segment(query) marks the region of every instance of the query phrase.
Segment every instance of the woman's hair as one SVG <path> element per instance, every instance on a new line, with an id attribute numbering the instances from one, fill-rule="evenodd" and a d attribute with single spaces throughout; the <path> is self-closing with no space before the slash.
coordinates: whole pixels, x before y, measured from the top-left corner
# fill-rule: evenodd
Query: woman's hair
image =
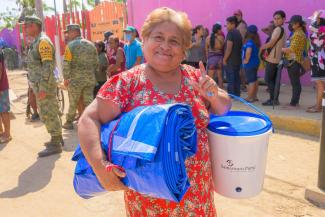
<path id="1" fill-rule="evenodd" d="M 193 29 L 192 34 L 193 36 L 197 33 L 199 29 L 204 29 L 203 25 L 198 25 Z"/>
<path id="2" fill-rule="evenodd" d="M 213 25 L 211 34 L 210 39 L 210 46 L 213 50 L 214 49 L 215 43 L 215 35 L 220 29 L 221 31 L 221 25 L 218 23 L 217 23 Z"/>
<path id="3" fill-rule="evenodd" d="M 247 42 L 250 38 L 259 49 L 261 45 L 261 42 L 259 34 L 257 32 L 255 33 L 249 32 L 247 31 L 245 35 L 245 42 Z"/>
<path id="4" fill-rule="evenodd" d="M 182 46 L 184 50 L 188 49 L 190 47 L 192 39 L 191 38 L 191 34 L 192 28 L 190 20 L 188 18 L 187 14 L 183 12 L 178 12 L 172 9 L 166 7 L 162 7 L 154 10 L 148 15 L 142 27 L 141 34 L 143 38 L 148 38 L 153 30 L 154 28 L 163 23 L 168 22 L 175 24 L 177 26 L 181 33 L 180 35 L 182 39 Z"/>
<path id="5" fill-rule="evenodd" d="M 119 45 L 119 38 L 117 36 L 113 35 L 108 38 L 111 39 L 118 45 Z"/>
<path id="6" fill-rule="evenodd" d="M 102 41 L 96 41 L 95 44 L 96 45 L 100 48 L 99 51 L 100 49 L 99 53 L 105 52 L 105 43 Z"/>

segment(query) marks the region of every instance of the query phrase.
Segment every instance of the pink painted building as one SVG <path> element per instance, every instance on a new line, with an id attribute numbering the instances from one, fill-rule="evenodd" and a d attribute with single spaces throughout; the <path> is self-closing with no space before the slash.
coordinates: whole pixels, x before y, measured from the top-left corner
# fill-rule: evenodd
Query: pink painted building
<path id="1" fill-rule="evenodd" d="M 192 22 L 193 26 L 200 24 L 202 24 L 211 30 L 211 26 L 218 21 L 224 24 L 227 17 L 232 15 L 234 10 L 239 9 L 243 11 L 245 21 L 249 24 L 256 24 L 260 29 L 268 24 L 272 19 L 273 12 L 280 9 L 285 11 L 288 19 L 295 14 L 299 14 L 306 18 L 312 15 L 313 12 L 318 9 L 325 9 L 325 0 L 285 0 L 287 1 L 279 0 L 127 0 L 128 8 L 128 23 L 140 29 L 148 13 L 158 7 L 166 6 L 178 10 L 186 12 Z M 306 85 L 310 84 L 310 76 L 307 74 L 303 76 L 303 83 Z M 286 83 L 288 80 L 286 72 L 283 72 L 283 79 Z M 262 39 L 266 39 L 262 32 L 261 34 Z"/>

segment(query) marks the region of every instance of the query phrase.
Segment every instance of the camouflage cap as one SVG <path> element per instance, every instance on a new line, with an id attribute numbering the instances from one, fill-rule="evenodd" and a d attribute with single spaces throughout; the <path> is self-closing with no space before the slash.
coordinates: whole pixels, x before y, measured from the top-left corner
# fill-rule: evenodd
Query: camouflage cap
<path id="1" fill-rule="evenodd" d="M 37 25 L 42 25 L 42 21 L 39 17 L 35 16 L 26 16 L 23 23 L 27 24 L 32 23 L 39 24 Z"/>
<path id="2" fill-rule="evenodd" d="M 80 30 L 80 25 L 78 24 L 70 24 L 66 26 L 66 30 L 67 32 L 73 30 Z"/>

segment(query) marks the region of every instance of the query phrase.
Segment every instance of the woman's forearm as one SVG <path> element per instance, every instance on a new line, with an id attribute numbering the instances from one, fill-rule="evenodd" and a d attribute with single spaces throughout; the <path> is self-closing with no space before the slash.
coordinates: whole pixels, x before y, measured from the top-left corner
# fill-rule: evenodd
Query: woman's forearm
<path id="1" fill-rule="evenodd" d="M 103 165 L 105 158 L 102 151 L 100 141 L 100 121 L 96 120 L 89 115 L 88 115 L 86 109 L 85 112 L 80 119 L 78 125 L 78 134 L 81 148 L 87 160 L 91 165 L 94 169 L 99 167 Z"/>

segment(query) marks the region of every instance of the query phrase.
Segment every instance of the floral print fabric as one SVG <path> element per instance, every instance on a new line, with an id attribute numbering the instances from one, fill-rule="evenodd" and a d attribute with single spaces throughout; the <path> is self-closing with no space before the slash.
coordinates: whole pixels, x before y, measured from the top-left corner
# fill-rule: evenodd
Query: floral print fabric
<path id="1" fill-rule="evenodd" d="M 198 82 L 200 71 L 191 67 L 184 65 L 179 66 L 182 74 L 182 81 L 180 91 L 176 94 L 168 94 L 157 89 L 145 75 L 145 65 L 143 64 L 113 77 L 103 85 L 97 96 L 105 100 L 109 100 L 119 105 L 122 112 L 126 112 L 131 110 L 136 107 L 141 106 L 158 104 L 181 103 L 185 103 L 191 106 L 193 115 L 196 121 L 196 126 L 198 130 L 198 149 L 196 154 L 192 157 L 186 160 L 187 173 L 190 180 L 191 186 L 181 202 L 177 203 L 162 199 L 158 199 L 143 195 L 132 190 L 125 191 L 125 203 L 127 215 L 133 217 L 143 217 L 141 216 L 155 217 L 159 216 L 164 217 L 181 217 L 185 216 L 192 217 L 212 217 L 216 216 L 216 212 L 213 197 L 214 196 L 209 152 L 208 139 L 206 127 L 209 121 L 209 114 L 204 99 L 193 89 L 192 82 Z"/>

